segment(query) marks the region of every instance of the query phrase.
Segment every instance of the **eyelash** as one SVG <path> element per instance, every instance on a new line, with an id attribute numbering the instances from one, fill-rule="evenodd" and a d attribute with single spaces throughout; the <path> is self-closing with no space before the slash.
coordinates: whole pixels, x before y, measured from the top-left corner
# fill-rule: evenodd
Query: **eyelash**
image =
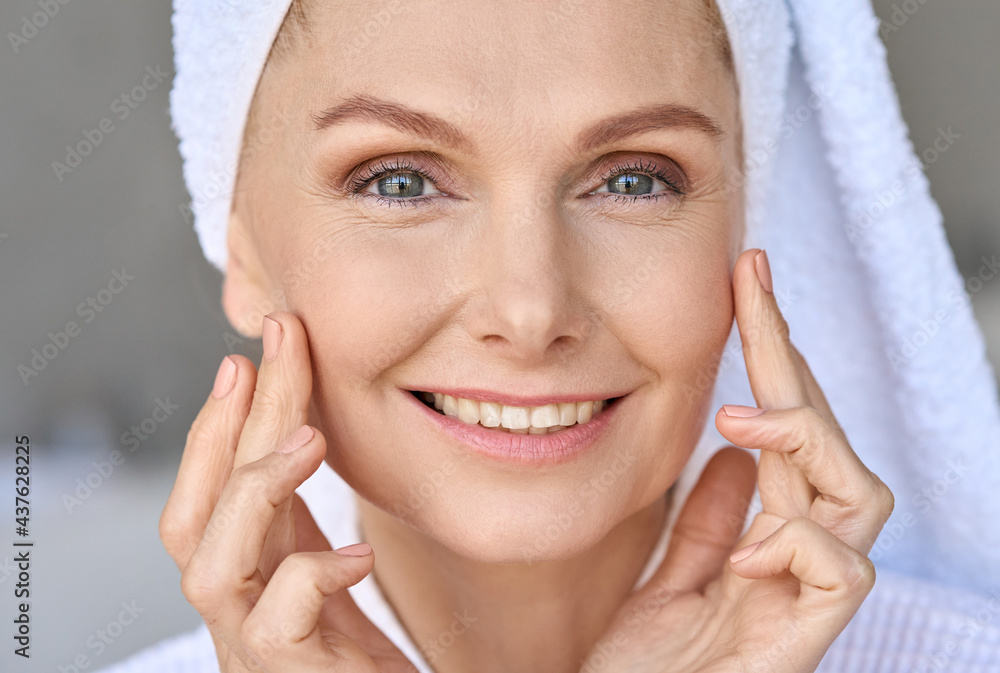
<path id="1" fill-rule="evenodd" d="M 402 172 L 411 172 L 431 183 L 435 182 L 429 174 L 420 168 L 411 164 L 405 159 L 395 159 L 391 164 L 381 160 L 376 164 L 366 166 L 362 172 L 350 181 L 348 188 L 349 194 L 362 198 L 374 198 L 381 204 L 391 206 L 395 205 L 416 207 L 422 202 L 430 200 L 431 196 L 414 197 L 405 199 L 385 197 L 379 194 L 370 194 L 363 191 L 372 183 L 386 176 Z"/>
<path id="2" fill-rule="evenodd" d="M 349 193 L 360 198 L 374 198 L 381 204 L 391 206 L 396 205 L 417 207 L 422 203 L 432 199 L 433 195 L 409 198 L 391 198 L 376 194 L 367 193 L 363 191 L 374 182 L 382 178 L 396 173 L 411 172 L 419 176 L 424 180 L 436 185 L 434 180 L 427 172 L 404 159 L 398 158 L 389 163 L 382 161 L 365 167 L 363 171 L 352 179 L 348 186 Z M 624 174 L 641 174 L 658 179 L 667 186 L 666 190 L 650 194 L 635 195 L 611 194 L 616 202 L 623 201 L 633 204 L 637 201 L 657 200 L 664 197 L 683 197 L 686 193 L 667 172 L 657 167 L 656 163 L 650 160 L 645 165 L 641 159 L 638 163 L 626 162 L 616 165 L 601 178 L 601 187 L 605 186 L 612 179 Z"/>

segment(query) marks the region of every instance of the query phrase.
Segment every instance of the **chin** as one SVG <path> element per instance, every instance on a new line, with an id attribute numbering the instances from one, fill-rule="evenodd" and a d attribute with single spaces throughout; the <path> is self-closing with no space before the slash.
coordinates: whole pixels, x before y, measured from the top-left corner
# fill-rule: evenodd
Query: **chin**
<path id="1" fill-rule="evenodd" d="M 492 564 L 526 564 L 565 560 L 583 553 L 597 545 L 617 526 L 641 508 L 650 504 L 662 493 L 652 493 L 643 501 L 635 500 L 634 480 L 625 478 L 615 487 L 598 492 L 591 483 L 566 489 L 540 491 L 523 488 L 476 487 L 467 482 L 463 486 L 456 478 L 416 509 L 410 503 L 396 499 L 377 500 L 367 499 L 385 512 L 454 554 L 476 562 Z"/>

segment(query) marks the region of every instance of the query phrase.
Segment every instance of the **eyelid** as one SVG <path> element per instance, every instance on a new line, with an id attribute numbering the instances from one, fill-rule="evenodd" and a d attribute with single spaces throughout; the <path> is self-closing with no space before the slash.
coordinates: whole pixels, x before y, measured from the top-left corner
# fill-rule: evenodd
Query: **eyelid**
<path id="1" fill-rule="evenodd" d="M 435 178 L 431 176 L 429 171 L 414 163 L 404 156 L 400 156 L 387 159 L 377 159 L 366 163 L 360 168 L 351 173 L 345 181 L 344 191 L 351 193 L 365 189 L 379 180 L 396 173 L 413 173 L 418 175 L 423 179 L 433 184 L 435 188 L 442 191 Z"/>
<path id="2" fill-rule="evenodd" d="M 376 198 L 380 204 L 384 202 L 390 206 L 420 206 L 428 202 L 435 204 L 440 196 L 455 198 L 438 184 L 438 179 L 431 175 L 431 171 L 410 160 L 411 155 L 426 160 L 441 171 L 447 173 L 446 164 L 431 153 L 417 151 L 373 159 L 354 169 L 344 181 L 344 194 L 365 199 Z M 601 201 L 608 201 L 633 203 L 640 201 L 658 201 L 666 196 L 682 200 L 688 190 L 687 176 L 677 163 L 669 158 L 644 152 L 622 152 L 609 154 L 614 159 L 605 159 L 599 185 L 579 197 L 584 198 L 605 194 L 609 196 L 596 196 Z M 365 191 L 379 180 L 394 174 L 412 172 L 430 183 L 438 193 L 406 198 L 393 198 Z M 631 195 L 596 191 L 605 187 L 612 178 L 631 173 L 646 175 L 664 184 L 665 189 L 647 194 Z"/>
<path id="3" fill-rule="evenodd" d="M 617 176 L 631 173 L 644 174 L 662 182 L 672 191 L 679 196 L 685 196 L 689 190 L 687 176 L 676 162 L 666 157 L 652 156 L 648 153 L 616 153 L 617 159 L 608 160 L 603 164 L 604 168 L 599 174 L 600 185 L 597 189 L 606 185 L 608 181 Z"/>

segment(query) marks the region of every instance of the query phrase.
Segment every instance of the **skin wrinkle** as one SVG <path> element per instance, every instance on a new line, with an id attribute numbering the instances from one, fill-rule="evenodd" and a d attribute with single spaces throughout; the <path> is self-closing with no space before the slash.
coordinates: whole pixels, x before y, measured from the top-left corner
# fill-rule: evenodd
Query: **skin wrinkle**
<path id="1" fill-rule="evenodd" d="M 376 579 L 417 645 L 448 629 L 453 611 L 474 605 L 479 622 L 434 664 L 438 671 L 561 670 L 580 659 L 636 579 L 667 516 L 664 495 L 686 462 L 704 425 L 713 388 L 702 383 L 725 346 L 733 320 L 731 273 L 743 232 L 743 194 L 726 188 L 740 168 L 740 121 L 734 79 L 724 60 L 702 58 L 702 45 L 715 43 L 703 0 L 646 0 L 630 12 L 656 20 L 622 23 L 613 4 L 597 4 L 559 21 L 558 48 L 525 49 L 548 19 L 542 2 L 473 9 L 458 0 L 403 4 L 349 68 L 334 68 L 352 47 L 337 36 L 359 34 L 368 16 L 361 0 L 307 6 L 308 34 L 296 18 L 284 22 L 281 52 L 272 52 L 253 100 L 247 138 L 280 106 L 292 111 L 273 142 L 241 163 L 229 235 L 230 257 L 222 299 L 233 325 L 273 297 L 300 318 L 308 335 L 314 376 L 309 421 L 326 435 L 329 464 L 357 491 L 365 539 L 376 549 Z M 607 448 L 560 466 L 527 471 L 467 456 L 424 430 L 400 401 L 399 388 L 464 385 L 511 392 L 632 390 L 632 415 L 607 439 Z M 354 123 L 316 133 L 313 115 L 360 91 L 445 117 L 470 137 L 475 153 L 456 152 L 379 125 Z M 575 148 L 576 133 L 597 121 L 655 101 L 701 109 L 725 131 L 718 143 L 691 129 L 659 130 L 581 155 Z M 401 157 L 431 172 L 439 189 L 457 193 L 417 207 L 387 208 L 370 199 L 338 195 L 333 187 L 362 165 Z M 686 197 L 628 204 L 590 192 L 606 169 L 647 155 L 667 157 L 683 169 L 692 185 Z M 611 486 L 584 500 L 583 514 L 541 552 L 535 542 L 592 478 L 610 474 Z M 449 479 L 402 520 L 392 514 L 447 465 Z M 607 57 L 609 47 L 625 44 L 625 61 Z M 437 163 L 417 160 L 416 151 L 435 152 Z M 529 604 L 540 606 L 529 615 L 516 607 Z"/>

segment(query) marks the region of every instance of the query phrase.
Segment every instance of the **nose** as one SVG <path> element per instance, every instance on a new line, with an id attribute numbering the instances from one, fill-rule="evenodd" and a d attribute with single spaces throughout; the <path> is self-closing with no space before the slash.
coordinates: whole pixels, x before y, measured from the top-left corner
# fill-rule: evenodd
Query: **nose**
<path id="1" fill-rule="evenodd" d="M 525 366 L 537 366 L 549 363 L 552 359 L 565 357 L 580 347 L 590 332 L 592 325 L 582 291 L 586 269 L 580 249 L 556 200 L 535 191 L 526 199 L 523 190 L 519 198 L 507 197 L 505 206 L 491 208 L 487 225 L 481 231 L 484 239 L 478 249 L 484 252 L 474 272 L 481 291 L 466 314 L 466 327 L 472 337 L 499 356 Z"/>

